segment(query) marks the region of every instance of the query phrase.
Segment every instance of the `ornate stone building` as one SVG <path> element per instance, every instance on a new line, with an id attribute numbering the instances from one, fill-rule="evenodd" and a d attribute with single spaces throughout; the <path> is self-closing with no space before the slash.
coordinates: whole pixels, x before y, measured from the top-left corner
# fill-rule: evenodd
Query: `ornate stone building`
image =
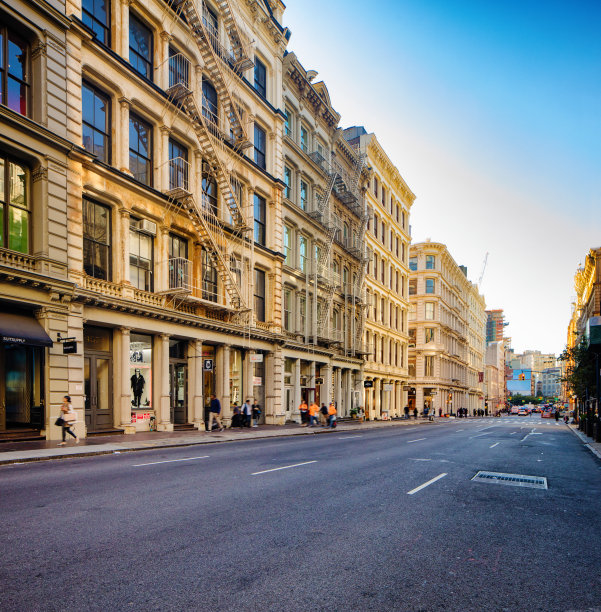
<path id="1" fill-rule="evenodd" d="M 287 419 L 299 420 L 299 401 L 336 402 L 339 415 L 346 416 L 360 400 L 362 353 L 360 326 L 363 310 L 362 291 L 365 260 L 362 236 L 365 232 L 365 210 L 361 184 L 365 177 L 364 157 L 349 145 L 338 126 L 340 116 L 333 108 L 324 82 L 313 82 L 317 73 L 305 70 L 294 53 L 287 53 L 284 59 L 284 90 L 283 99 L 285 115 L 283 146 L 283 178 L 285 186 L 283 202 L 283 246 L 285 255 L 282 278 L 284 382 L 284 403 Z"/>
<path id="2" fill-rule="evenodd" d="M 68 191 L 69 279 L 75 286 L 67 334 L 79 340 L 81 350 L 69 357 L 68 382 L 76 407 L 84 410 L 87 433 L 119 430 L 128 433 L 152 428 L 204 427 L 204 411 L 212 392 L 220 398 L 227 422 L 231 406 L 253 396 L 261 405 L 267 423 L 283 423 L 281 330 L 282 202 L 282 61 L 289 34 L 280 24 L 282 3 L 211 1 L 201 2 L 108 2 L 101 6 L 89 0 L 68 2 L 72 23 L 68 39 L 74 55 L 68 66 L 68 137 L 86 151 L 70 161 Z"/>
<path id="3" fill-rule="evenodd" d="M 354 127 L 345 130 L 345 136 L 365 158 L 371 173 L 370 183 L 366 193 L 367 219 L 366 245 L 368 250 L 368 262 L 365 293 L 366 315 L 364 338 L 367 349 L 364 370 L 365 387 L 363 403 L 367 420 L 400 417 L 407 402 L 408 366 L 408 265 L 410 236 L 409 216 L 415 197 L 373 133 L 369 135 L 363 127 Z"/>
<path id="4" fill-rule="evenodd" d="M 67 273 L 68 251 L 67 228 L 67 160 L 78 158 L 81 150 L 70 141 L 67 125 L 66 88 L 66 65 L 70 62 L 67 39 L 70 22 L 65 13 L 64 3 L 55 0 L 51 2 L 33 2 L 3 3 L 0 9 L 0 437 L 18 435 L 33 438 L 49 428 L 51 413 L 68 391 L 77 391 L 77 387 L 69 385 L 68 359 L 57 339 L 68 335 L 68 317 L 74 286 Z"/>
<path id="5" fill-rule="evenodd" d="M 409 291 L 410 301 L 409 328 L 410 341 L 409 362 L 409 376 L 412 381 L 409 399 L 410 408 L 417 407 L 420 412 L 426 407 L 438 414 L 456 414 L 459 408 L 467 408 L 471 415 L 475 409 L 484 409 L 484 362 L 486 317 L 484 297 L 479 294 L 478 288 L 467 279 L 467 270 L 462 266 L 458 266 L 444 245 L 439 243 L 423 242 L 411 246 Z"/>

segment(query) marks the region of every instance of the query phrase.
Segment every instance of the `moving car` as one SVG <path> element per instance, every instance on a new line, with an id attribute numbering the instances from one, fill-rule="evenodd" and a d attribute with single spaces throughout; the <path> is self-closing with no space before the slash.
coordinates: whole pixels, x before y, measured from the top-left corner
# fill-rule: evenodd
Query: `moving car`
<path id="1" fill-rule="evenodd" d="M 527 416 L 529 413 L 529 411 L 524 408 L 520 408 L 518 411 L 518 416 Z"/>

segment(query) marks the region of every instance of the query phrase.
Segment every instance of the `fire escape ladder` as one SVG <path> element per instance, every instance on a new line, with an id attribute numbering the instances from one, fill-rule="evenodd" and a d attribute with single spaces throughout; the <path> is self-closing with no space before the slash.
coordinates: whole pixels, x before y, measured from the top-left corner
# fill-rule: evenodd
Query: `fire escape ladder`
<path id="1" fill-rule="evenodd" d="M 217 4 L 223 17 L 223 23 L 232 47 L 233 58 L 236 70 L 242 71 L 246 70 L 254 65 L 253 61 L 249 56 L 247 52 L 247 45 L 244 44 L 241 33 L 237 25 L 229 0 L 218 0 Z"/>
<path id="2" fill-rule="evenodd" d="M 217 182 L 220 191 L 226 204 L 234 226 L 242 231 L 248 229 L 247 224 L 232 188 L 229 173 L 223 165 L 215 147 L 213 133 L 217 128 L 199 108 L 192 92 L 188 91 L 181 99 L 181 103 L 187 114 L 192 119 L 195 130 L 203 155 L 203 159 L 208 165 L 213 176 Z"/>
<path id="3" fill-rule="evenodd" d="M 218 33 L 208 26 L 199 13 L 193 0 L 182 0 L 181 5 L 185 18 L 189 24 L 207 70 L 211 77 L 213 85 L 224 107 L 234 139 L 234 147 L 243 148 L 251 145 L 245 130 L 239 113 L 228 86 L 224 72 L 228 63 L 225 53 L 218 38 Z M 235 25 L 231 7 L 229 12 L 231 23 Z M 221 4 L 229 4 L 226 0 L 222 0 Z"/>
<path id="4" fill-rule="evenodd" d="M 325 303 L 322 304 L 322 308 L 319 314 L 317 325 L 318 337 L 326 337 L 327 328 L 333 303 L 334 294 L 340 280 L 336 278 L 331 266 L 331 256 L 332 248 L 337 229 L 336 225 L 330 220 L 327 230 L 327 242 L 318 262 L 318 273 L 321 272 L 321 276 L 325 279 Z"/>
<path id="5" fill-rule="evenodd" d="M 248 309 L 240 288 L 231 270 L 228 252 L 228 242 L 219 219 L 209 210 L 199 204 L 192 194 L 188 195 L 180 200 L 180 205 L 185 211 L 193 226 L 202 246 L 204 246 L 220 276 L 229 297 L 231 306 L 236 310 L 244 311 Z"/>

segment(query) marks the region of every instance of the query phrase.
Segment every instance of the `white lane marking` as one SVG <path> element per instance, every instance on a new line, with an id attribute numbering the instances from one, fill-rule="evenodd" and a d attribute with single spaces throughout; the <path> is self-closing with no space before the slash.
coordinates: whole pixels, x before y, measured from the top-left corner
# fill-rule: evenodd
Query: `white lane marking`
<path id="1" fill-rule="evenodd" d="M 437 481 L 447 475 L 447 473 L 441 473 L 441 474 L 421 485 L 412 490 L 407 493 L 408 495 L 412 495 L 416 493 Z"/>
<path id="2" fill-rule="evenodd" d="M 498 444 L 499 446 L 499 442 L 498 442 L 494 444 L 489 447 L 489 448 L 493 448 L 497 446 Z"/>
<path id="3" fill-rule="evenodd" d="M 419 441 L 422 441 L 426 439 L 427 438 L 420 438 L 422 439 L 417 439 L 409 441 L 406 443 L 411 443 Z"/>
<path id="4" fill-rule="evenodd" d="M 488 429 L 490 429 L 496 427 L 496 425 L 492 425 L 494 426 L 490 426 L 482 429 L 475 430 L 478 431 L 484 431 Z"/>
<path id="5" fill-rule="evenodd" d="M 426 458 L 413 458 L 410 460 L 417 461 L 432 461 L 432 459 Z"/>
<path id="6" fill-rule="evenodd" d="M 409 428 L 404 431 L 414 431 L 420 429 L 416 427 L 411 427 L 413 428 Z"/>
<path id="7" fill-rule="evenodd" d="M 495 432 L 485 432 L 487 433 L 483 433 L 476 436 L 470 436 L 470 440 L 471 439 L 482 437 L 493 433 Z"/>
<path id="8" fill-rule="evenodd" d="M 349 439 L 358 438 L 362 437 L 362 434 L 358 434 L 360 435 L 352 435 L 339 437 L 338 439 Z"/>
<path id="9" fill-rule="evenodd" d="M 460 429 L 456 431 L 456 433 L 464 431 L 463 429 Z"/>
<path id="10" fill-rule="evenodd" d="M 527 439 L 530 435 L 542 435 L 539 433 L 535 433 L 535 429 L 533 429 L 521 439 L 520 442 L 522 442 Z"/>
<path id="11" fill-rule="evenodd" d="M 207 458 L 210 456 L 198 456 L 200 457 L 196 457 L 179 459 L 160 461 L 142 464 L 136 464 L 131 467 L 140 467 L 144 466 L 161 464 L 165 463 L 176 462 L 180 462 L 201 459 Z"/>
<path id="12" fill-rule="evenodd" d="M 291 468 L 310 464 L 315 463 L 318 461 L 316 460 L 312 460 L 314 461 L 310 461 L 281 467 L 270 469 L 258 472 L 253 473 L 250 475 L 258 475 L 270 472 L 287 469 Z"/>
<path id="13" fill-rule="evenodd" d="M 512 432 L 508 435 L 514 435 L 518 432 Z"/>

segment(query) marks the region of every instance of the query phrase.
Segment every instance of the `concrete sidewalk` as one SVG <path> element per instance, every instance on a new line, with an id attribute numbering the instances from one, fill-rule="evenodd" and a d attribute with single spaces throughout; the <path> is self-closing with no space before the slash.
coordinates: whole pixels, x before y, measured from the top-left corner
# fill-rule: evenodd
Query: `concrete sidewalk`
<path id="1" fill-rule="evenodd" d="M 570 424 L 567 426 L 572 430 L 575 435 L 581 439 L 581 440 L 597 458 L 601 459 L 601 443 L 595 442 L 593 438 L 587 437 L 585 433 L 584 433 L 578 429 L 578 425 Z"/>
<path id="2" fill-rule="evenodd" d="M 264 425 L 249 429 L 227 429 L 222 432 L 183 431 L 179 432 L 148 432 L 131 435 L 102 436 L 82 439 L 79 444 L 69 441 L 66 446 L 58 446 L 58 442 L 9 442 L 0 444 L 0 465 L 118 453 L 164 448 L 169 448 L 238 441 L 301 435 L 332 434 L 344 432 L 357 432 L 380 428 L 403 426 L 420 426 L 430 425 L 434 423 L 422 418 L 405 420 L 359 422 L 355 421 L 339 421 L 336 429 L 320 427 L 309 428 L 294 424 L 282 426 Z"/>

